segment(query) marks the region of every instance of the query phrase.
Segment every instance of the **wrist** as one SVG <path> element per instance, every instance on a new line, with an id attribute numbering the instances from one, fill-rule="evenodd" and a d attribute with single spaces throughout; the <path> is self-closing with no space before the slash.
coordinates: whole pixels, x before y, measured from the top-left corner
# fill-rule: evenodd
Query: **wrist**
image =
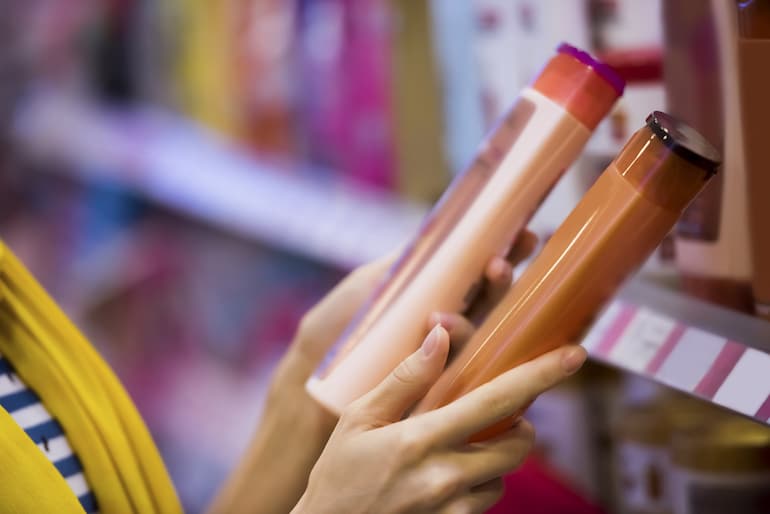
<path id="1" fill-rule="evenodd" d="M 293 434 L 299 431 L 312 433 L 324 437 L 324 442 L 332 432 L 337 421 L 337 417 L 326 409 L 322 405 L 309 395 L 305 388 L 305 382 L 312 371 L 301 354 L 291 348 L 277 367 L 269 388 L 264 409 L 262 426 L 272 425 L 272 429 L 279 428 L 282 424 L 288 426 Z"/>

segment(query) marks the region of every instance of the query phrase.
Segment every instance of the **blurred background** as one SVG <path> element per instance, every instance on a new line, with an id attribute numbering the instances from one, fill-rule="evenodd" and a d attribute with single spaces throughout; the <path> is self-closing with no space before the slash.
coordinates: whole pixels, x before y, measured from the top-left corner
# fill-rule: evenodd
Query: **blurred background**
<path id="1" fill-rule="evenodd" d="M 660 0 L 598 0 L 4 0 L 0 28 L 0 235 L 79 325 L 116 370 L 152 430 L 188 513 L 201 511 L 244 448 L 258 419 L 270 370 L 289 343 L 300 316 L 351 268 L 397 247 L 416 229 L 426 211 L 471 157 L 486 132 L 563 40 L 592 52 L 612 64 L 629 81 L 625 96 L 597 131 L 584 154 L 530 225 L 545 240 L 647 114 L 665 105 Z M 580 428 L 613 402 L 602 399 L 624 377 L 602 368 L 557 393 L 531 416 L 545 418 L 541 447 L 569 486 L 590 499 L 612 502 L 595 470 L 610 446 L 609 428 Z M 646 266 L 645 272 L 677 282 L 669 241 Z M 564 419 L 578 434 L 567 441 L 557 429 Z"/>

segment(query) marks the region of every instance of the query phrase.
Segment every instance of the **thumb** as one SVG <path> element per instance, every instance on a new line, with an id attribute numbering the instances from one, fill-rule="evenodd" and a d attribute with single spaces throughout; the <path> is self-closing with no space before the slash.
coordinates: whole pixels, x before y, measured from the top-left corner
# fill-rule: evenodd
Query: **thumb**
<path id="1" fill-rule="evenodd" d="M 405 359 L 377 386 L 352 406 L 357 412 L 353 413 L 356 418 L 360 416 L 382 423 L 392 423 L 401 420 L 407 410 L 425 395 L 441 374 L 445 365 L 449 349 L 449 334 L 440 324 L 434 327 L 418 350 Z"/>

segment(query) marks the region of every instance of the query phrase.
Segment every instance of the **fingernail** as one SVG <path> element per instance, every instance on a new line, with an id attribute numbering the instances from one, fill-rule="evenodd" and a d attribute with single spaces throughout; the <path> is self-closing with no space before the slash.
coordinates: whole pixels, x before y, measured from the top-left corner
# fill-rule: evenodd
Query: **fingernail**
<path id="1" fill-rule="evenodd" d="M 442 318 L 441 313 L 437 312 L 435 312 L 430 315 L 429 320 L 431 326 L 435 328 L 436 325 L 440 325 L 442 322 Z"/>
<path id="2" fill-rule="evenodd" d="M 587 353 L 583 348 L 578 346 L 573 348 L 566 352 L 562 359 L 562 364 L 563 368 L 568 374 L 572 374 L 576 372 L 581 368 L 587 357 Z"/>
<path id="3" fill-rule="evenodd" d="M 441 326 L 440 324 L 436 324 L 429 334 L 425 340 L 422 345 L 422 349 L 424 357 L 429 357 L 435 352 L 437 347 L 438 347 L 439 333 Z"/>

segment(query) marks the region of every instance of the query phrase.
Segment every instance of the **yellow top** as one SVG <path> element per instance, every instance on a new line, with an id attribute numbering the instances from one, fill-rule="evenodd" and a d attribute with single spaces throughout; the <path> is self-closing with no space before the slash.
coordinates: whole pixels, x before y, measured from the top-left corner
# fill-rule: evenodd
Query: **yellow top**
<path id="1" fill-rule="evenodd" d="M 63 427 L 74 453 L 78 456 L 101 512 L 126 514 L 135 513 L 154 513 L 173 514 L 182 512 L 176 493 L 149 433 L 131 400 L 109 367 L 12 253 L 0 241 L 0 353 L 6 356 L 24 382 L 39 395 L 51 414 Z M 4 409 L 0 408 L 0 468 L 10 471 L 0 480 L 0 504 L 7 513 L 54 512 L 64 514 L 85 512 L 63 478 L 22 429 Z"/>

